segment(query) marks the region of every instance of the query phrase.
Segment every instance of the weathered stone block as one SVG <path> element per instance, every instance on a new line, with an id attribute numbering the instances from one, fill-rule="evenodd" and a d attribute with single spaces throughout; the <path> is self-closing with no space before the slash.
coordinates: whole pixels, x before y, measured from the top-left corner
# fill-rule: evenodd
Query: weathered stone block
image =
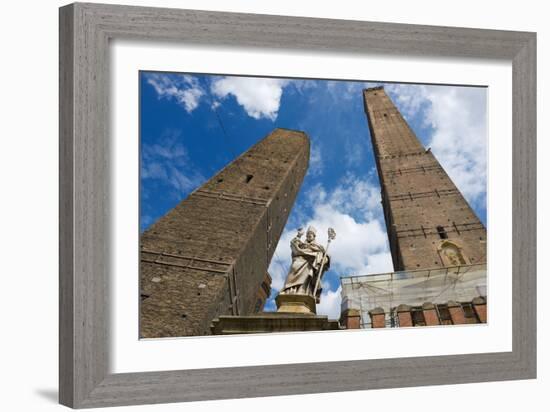
<path id="1" fill-rule="evenodd" d="M 336 330 L 340 329 L 337 320 L 329 320 L 327 316 L 294 313 L 268 312 L 246 316 L 221 316 L 213 321 L 211 326 L 212 334 L 217 335 L 249 334 L 256 333 L 291 332 L 300 332 L 330 330 Z"/>

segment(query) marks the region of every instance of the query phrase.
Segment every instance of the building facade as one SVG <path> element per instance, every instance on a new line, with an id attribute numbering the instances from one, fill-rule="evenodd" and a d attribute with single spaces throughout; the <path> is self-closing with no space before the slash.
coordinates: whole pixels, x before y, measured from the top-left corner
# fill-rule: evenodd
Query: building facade
<path id="1" fill-rule="evenodd" d="M 349 276 L 341 278 L 343 299 L 341 324 L 347 328 L 372 328 L 483 323 L 487 322 L 486 299 L 486 264 L 476 264 L 452 267 L 425 269 L 358 276 Z"/>
<path id="2" fill-rule="evenodd" d="M 383 88 L 375 87 L 363 91 L 364 106 L 381 187 L 381 197 L 394 269 L 393 273 L 342 278 L 342 322 L 347 327 L 423 326 L 427 325 L 486 322 L 486 229 L 429 148 L 424 147 Z"/>
<path id="3" fill-rule="evenodd" d="M 232 162 L 162 217 L 142 234 L 140 240 L 140 337 L 148 338 L 203 335 L 210 334 L 211 321 L 221 315 L 246 315 L 261 311 L 270 293 L 271 279 L 267 270 L 308 167 L 310 146 L 308 136 L 302 132 L 276 128 L 274 131 Z"/>

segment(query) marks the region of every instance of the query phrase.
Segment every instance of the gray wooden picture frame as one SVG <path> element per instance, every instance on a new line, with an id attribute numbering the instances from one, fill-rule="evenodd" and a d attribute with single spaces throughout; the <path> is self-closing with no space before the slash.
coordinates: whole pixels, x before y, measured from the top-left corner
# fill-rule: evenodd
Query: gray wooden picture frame
<path id="1" fill-rule="evenodd" d="M 60 218 L 59 397 L 62 404 L 75 408 L 268 396 L 536 378 L 536 37 L 534 33 L 262 15 L 77 3 L 60 8 Z M 115 374 L 109 374 L 108 326 L 109 204 L 109 39 L 135 39 L 184 42 L 188 44 L 242 46 L 268 49 L 321 50 L 336 52 L 399 54 L 439 57 L 503 59 L 513 64 L 513 302 L 513 348 L 511 352 L 261 366 Z"/>

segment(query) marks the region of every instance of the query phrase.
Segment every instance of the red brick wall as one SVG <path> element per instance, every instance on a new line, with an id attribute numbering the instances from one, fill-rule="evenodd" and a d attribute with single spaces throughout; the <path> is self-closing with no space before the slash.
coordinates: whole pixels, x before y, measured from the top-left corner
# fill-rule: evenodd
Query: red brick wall
<path id="1" fill-rule="evenodd" d="M 422 308 L 424 317 L 425 318 L 426 326 L 433 326 L 438 325 L 440 324 L 438 315 L 435 307 L 436 306 L 431 303 L 427 303 L 423 304 Z"/>
<path id="2" fill-rule="evenodd" d="M 476 297 L 478 298 L 473 299 L 472 303 L 476 314 L 478 318 L 481 323 L 487 323 L 487 313 L 486 302 L 486 298 L 480 297 Z"/>
<path id="3" fill-rule="evenodd" d="M 486 297 L 477 297 L 470 302 L 458 302 L 450 301 L 446 304 L 435 305 L 430 302 L 426 302 L 420 307 L 414 307 L 404 304 L 398 305 L 393 316 L 397 317 L 395 327 L 428 326 L 462 324 L 483 323 L 487 323 L 486 304 Z M 385 314 L 383 308 L 375 308 L 369 312 L 372 328 L 385 327 Z"/>
<path id="4" fill-rule="evenodd" d="M 467 322 L 466 321 L 462 307 L 459 303 L 451 301 L 447 304 L 454 325 L 455 324 L 464 324 Z"/>
<path id="5" fill-rule="evenodd" d="M 343 328 L 350 329 L 361 329 L 361 315 L 359 311 L 355 309 L 348 309 L 341 314 L 340 324 Z"/>
<path id="6" fill-rule="evenodd" d="M 397 314 L 399 323 L 399 327 L 409 327 L 413 326 L 412 318 L 410 310 L 410 306 L 402 304 L 398 306 L 397 310 Z"/>
<path id="7" fill-rule="evenodd" d="M 369 312 L 369 314 L 371 318 L 371 322 L 372 328 L 385 328 L 385 313 L 383 309 L 381 308 L 375 308 Z"/>

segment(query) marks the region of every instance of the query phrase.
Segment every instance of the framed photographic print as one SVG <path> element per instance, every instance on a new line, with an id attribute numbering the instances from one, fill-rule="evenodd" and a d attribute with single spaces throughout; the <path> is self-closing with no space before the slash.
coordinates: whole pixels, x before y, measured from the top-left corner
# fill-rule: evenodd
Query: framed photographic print
<path id="1" fill-rule="evenodd" d="M 531 378 L 535 377 L 535 34 L 529 33 L 74 3 L 60 9 L 60 240 L 60 402 L 76 408 Z"/>

